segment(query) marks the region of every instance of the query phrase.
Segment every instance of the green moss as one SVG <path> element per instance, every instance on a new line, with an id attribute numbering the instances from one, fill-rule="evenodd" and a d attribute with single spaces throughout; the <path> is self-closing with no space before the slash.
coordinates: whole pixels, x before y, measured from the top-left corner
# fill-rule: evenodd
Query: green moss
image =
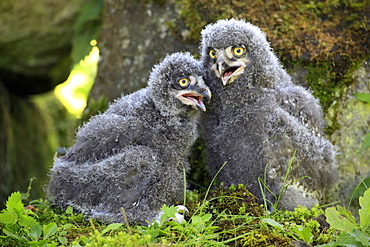
<path id="1" fill-rule="evenodd" d="M 369 38 L 367 31 L 370 25 L 367 15 L 370 10 L 369 1 L 344 1 L 340 3 L 336 0 L 329 0 L 320 2 L 287 0 L 278 2 L 272 0 L 264 1 L 215 1 L 211 2 L 204 0 L 176 0 L 181 10 L 181 14 L 192 34 L 192 38 L 197 42 L 200 37 L 200 31 L 207 24 L 223 18 L 232 18 L 244 19 L 260 27 L 266 34 L 281 59 L 289 64 L 296 61 L 310 62 L 333 61 L 337 65 L 370 52 L 367 45 Z"/>
<path id="2" fill-rule="evenodd" d="M 323 210 L 318 207 L 309 210 L 303 207 L 296 208 L 293 212 L 285 211 L 275 211 L 271 213 L 265 213 L 260 205 L 256 202 L 256 198 L 242 185 L 226 187 L 220 187 L 207 193 L 188 192 L 186 205 L 190 212 L 186 222 L 180 224 L 169 221 L 159 224 L 154 224 L 150 226 L 128 226 L 124 223 L 106 224 L 93 220 L 86 220 L 82 214 L 74 214 L 71 207 L 64 211 L 52 207 L 45 201 L 41 199 L 20 205 L 20 207 L 27 206 L 21 214 L 29 215 L 34 218 L 33 222 L 45 229 L 51 224 L 55 225 L 55 232 L 47 237 L 43 236 L 36 243 L 60 244 L 78 246 L 121 246 L 123 242 L 127 246 L 252 246 L 291 246 L 296 240 L 302 244 L 303 240 L 315 246 L 333 241 L 339 233 L 334 229 L 330 228 L 323 214 Z M 33 229 L 32 227 L 18 225 L 14 222 L 4 221 L 9 214 L 2 210 L 0 224 L 0 246 L 27 246 L 27 242 L 31 236 L 27 233 Z M 24 236 L 18 238 L 6 234 L 5 228 L 20 236 Z M 7 210 L 17 205 L 14 200 L 7 204 Z M 32 209 L 33 213 L 27 213 L 28 209 Z M 306 235 L 300 234 L 305 229 Z M 19 228 L 11 228 L 12 224 Z"/>
<path id="3" fill-rule="evenodd" d="M 335 231 L 329 227 L 325 220 L 324 212 L 318 205 L 310 209 L 299 206 L 292 211 L 275 211 L 268 214 L 263 209 L 262 205 L 258 204 L 255 197 L 246 189 L 244 185 L 232 186 L 226 188 L 221 186 L 214 190 L 211 190 L 208 194 L 204 193 L 199 194 L 192 192 L 188 194 L 186 205 L 191 213 L 189 219 L 193 213 L 198 214 L 200 207 L 202 212 L 212 214 L 213 226 L 217 227 L 218 240 L 228 244 L 239 246 L 289 246 L 294 241 L 300 241 L 304 240 L 299 234 L 302 229 L 309 229 L 310 235 L 311 243 L 315 245 L 324 244 L 334 239 Z M 267 219 L 273 221 L 282 226 L 277 228 L 263 222 Z M 203 199 L 207 195 L 206 202 L 202 204 Z"/>
<path id="4" fill-rule="evenodd" d="M 293 241 L 282 237 L 275 233 L 271 233 L 267 231 L 255 230 L 254 230 L 240 241 L 243 243 L 243 246 L 281 246 L 283 247 L 288 246 L 292 246 L 291 243 Z"/>
<path id="5" fill-rule="evenodd" d="M 301 206 L 296 207 L 293 211 L 281 211 L 275 212 L 270 216 L 277 221 L 282 223 L 287 232 L 297 232 L 298 227 L 299 229 L 309 228 L 312 234 L 313 243 L 314 245 L 323 244 L 333 240 L 333 236 L 336 232 L 332 229 L 329 229 L 329 225 L 326 221 L 326 217 L 324 215 L 324 210 L 317 205 L 311 209 L 306 208 Z"/>
<path id="6" fill-rule="evenodd" d="M 233 185 L 228 188 L 223 187 L 222 185 L 216 190 L 214 190 L 209 193 L 209 197 L 213 199 L 209 201 L 209 208 L 214 212 L 219 213 L 223 212 L 229 215 L 239 215 L 241 207 L 246 215 L 253 217 L 259 217 L 263 215 L 263 209 L 261 205 L 257 203 L 257 198 L 248 191 L 243 184 L 236 186 Z"/>
<path id="7" fill-rule="evenodd" d="M 106 236 L 102 234 L 98 231 L 94 231 L 94 232 L 88 235 L 88 237 L 84 236 L 80 237 L 76 240 L 72 242 L 72 246 L 80 246 L 81 243 L 83 247 L 84 246 L 97 246 L 95 247 L 104 246 L 121 246 L 123 245 L 129 247 L 142 246 L 146 246 L 151 243 L 151 235 L 147 234 L 146 235 L 142 235 L 138 233 L 132 234 L 126 231 L 119 232 L 113 236 Z"/>
<path id="8" fill-rule="evenodd" d="M 258 204 L 254 195 L 253 195 L 242 185 L 237 186 L 233 185 L 228 188 L 222 186 L 209 192 L 207 200 L 202 209 L 205 213 L 209 213 L 213 215 L 214 224 L 212 225 L 217 227 L 217 231 L 220 240 L 225 241 L 229 244 L 234 244 L 237 246 L 288 246 L 292 239 L 289 238 L 270 231 L 266 228 L 262 228 L 260 222 L 264 215 L 264 211 L 262 205 Z M 187 206 L 190 212 L 197 212 L 197 210 L 200 206 L 201 199 L 205 197 L 207 193 L 202 193 L 195 198 L 193 193 L 191 197 L 188 197 Z"/>

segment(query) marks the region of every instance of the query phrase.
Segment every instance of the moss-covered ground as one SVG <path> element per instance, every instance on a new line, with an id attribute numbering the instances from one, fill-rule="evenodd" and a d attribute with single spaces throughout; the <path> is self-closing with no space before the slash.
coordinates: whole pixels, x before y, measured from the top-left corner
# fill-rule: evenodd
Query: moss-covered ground
<path id="1" fill-rule="evenodd" d="M 31 201 L 27 201 L 27 193 L 14 192 L 8 199 L 6 207 L 0 214 L 0 246 L 7 246 L 320 246 L 370 246 L 369 226 L 370 222 L 370 189 L 360 199 L 361 209 L 359 222 L 355 220 L 349 211 L 341 207 L 330 207 L 326 209 L 316 206 L 309 210 L 303 207 L 298 207 L 293 211 L 281 211 L 276 209 L 271 212 L 265 210 L 262 205 L 258 204 L 255 197 L 242 185 L 226 188 L 222 186 L 206 192 L 200 193 L 195 191 L 187 193 L 185 204 L 190 211 L 185 217 L 186 221 L 181 224 L 167 220 L 173 216 L 177 209 L 173 206 L 162 206 L 163 213 L 160 222 L 147 226 L 135 226 L 124 223 L 103 223 L 92 219 L 88 219 L 81 214 L 74 214 L 73 209 L 69 208 L 65 211 L 54 208 L 42 199 Z"/>

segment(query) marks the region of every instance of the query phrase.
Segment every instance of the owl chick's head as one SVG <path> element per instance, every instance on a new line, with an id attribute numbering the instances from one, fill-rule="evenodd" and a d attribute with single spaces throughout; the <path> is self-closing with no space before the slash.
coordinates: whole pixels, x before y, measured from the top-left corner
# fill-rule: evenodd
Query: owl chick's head
<path id="1" fill-rule="evenodd" d="M 263 32 L 257 27 L 247 22 L 240 20 L 231 19 L 229 20 L 220 20 L 216 23 L 207 25 L 201 32 L 202 39 L 201 42 L 201 59 L 204 66 L 211 77 L 216 77 L 220 78 L 223 85 L 227 85 L 246 75 L 251 76 L 263 76 L 263 72 L 266 70 L 267 66 L 275 67 L 278 62 L 269 45 Z"/>
<path id="2" fill-rule="evenodd" d="M 176 115 L 194 109 L 204 111 L 206 110 L 203 99 L 210 100 L 211 96 L 211 92 L 205 83 L 202 77 L 204 73 L 200 62 L 193 58 L 190 53 L 181 53 L 179 52 L 166 56 L 162 62 L 154 66 L 149 78 L 149 85 L 152 97 L 156 107 L 160 110 L 163 115 Z"/>

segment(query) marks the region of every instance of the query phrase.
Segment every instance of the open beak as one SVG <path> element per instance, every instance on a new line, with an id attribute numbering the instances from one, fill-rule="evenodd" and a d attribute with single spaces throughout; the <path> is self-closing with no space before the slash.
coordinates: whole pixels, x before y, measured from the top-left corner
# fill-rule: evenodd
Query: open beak
<path id="1" fill-rule="evenodd" d="M 217 72 L 216 73 L 221 79 L 224 86 L 225 86 L 230 83 L 237 79 L 244 71 L 245 65 L 246 67 L 245 63 L 241 62 L 236 62 L 231 64 L 233 65 L 230 66 L 224 62 L 219 62 L 221 63 L 217 63 L 217 69 L 216 67 Z"/>
<path id="2" fill-rule="evenodd" d="M 196 91 L 191 90 L 187 90 L 180 92 L 177 96 L 184 104 L 189 105 L 193 107 L 202 111 L 206 111 L 206 108 L 203 102 L 203 100 L 205 97 L 208 101 L 209 102 L 211 98 L 211 93 L 209 89 L 207 88 L 201 88 L 200 93 Z"/>

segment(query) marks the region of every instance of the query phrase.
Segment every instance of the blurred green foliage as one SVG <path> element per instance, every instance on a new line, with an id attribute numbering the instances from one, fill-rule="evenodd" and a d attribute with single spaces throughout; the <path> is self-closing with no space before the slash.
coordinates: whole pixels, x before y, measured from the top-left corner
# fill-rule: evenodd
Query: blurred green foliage
<path id="1" fill-rule="evenodd" d="M 91 49 L 90 40 L 97 40 L 99 33 L 102 20 L 103 8 L 103 0 L 92 0 L 86 2 L 82 9 L 77 21 L 74 25 L 73 30 L 74 30 L 74 34 L 72 42 L 72 50 L 71 54 L 73 61 L 77 64 L 82 59 L 90 53 Z"/>

